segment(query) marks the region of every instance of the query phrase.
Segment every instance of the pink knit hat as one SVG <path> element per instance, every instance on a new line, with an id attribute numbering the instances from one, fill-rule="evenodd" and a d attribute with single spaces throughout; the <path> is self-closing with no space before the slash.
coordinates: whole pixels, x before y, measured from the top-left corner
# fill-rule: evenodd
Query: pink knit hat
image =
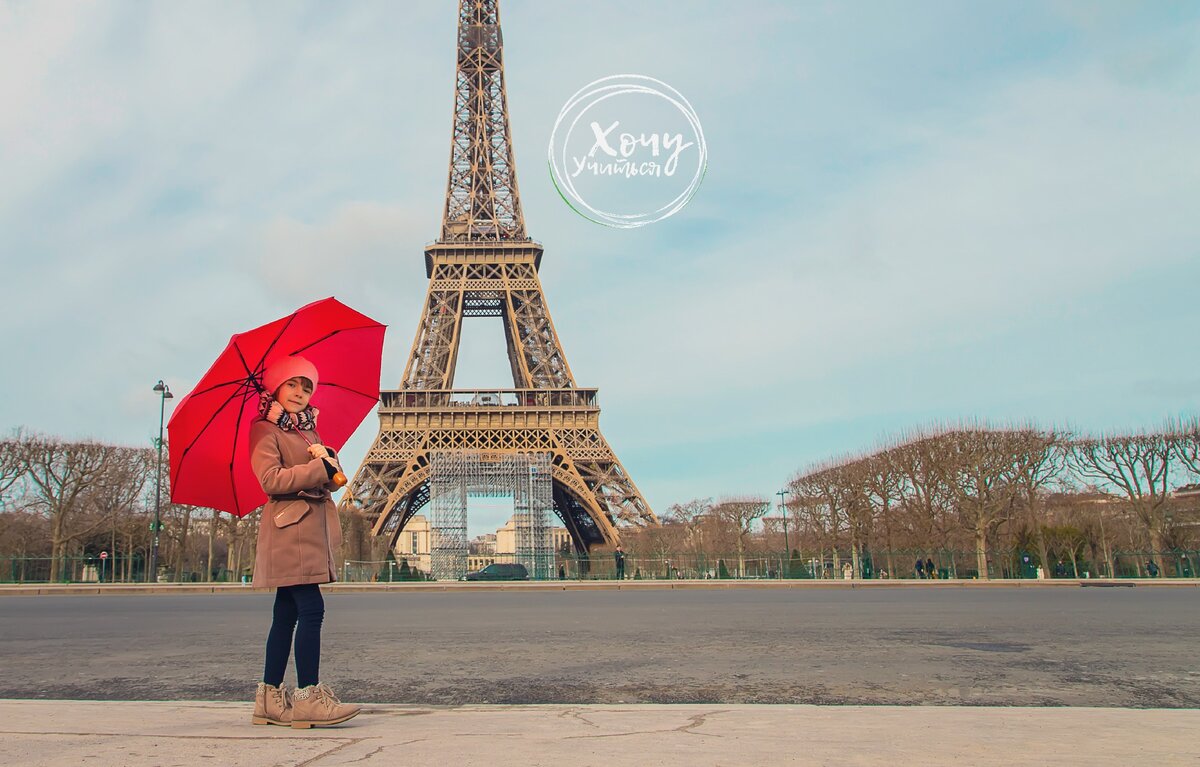
<path id="1" fill-rule="evenodd" d="M 318 384 L 318 373 L 316 367 L 309 361 L 303 357 L 295 355 L 281 358 L 271 363 L 264 372 L 262 379 L 265 390 L 273 395 L 283 383 L 294 377 L 302 377 L 310 380 L 315 391 Z"/>

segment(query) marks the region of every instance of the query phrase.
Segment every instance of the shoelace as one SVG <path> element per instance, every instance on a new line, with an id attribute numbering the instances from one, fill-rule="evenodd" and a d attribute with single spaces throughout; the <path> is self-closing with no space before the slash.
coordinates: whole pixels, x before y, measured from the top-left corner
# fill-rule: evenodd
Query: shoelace
<path id="1" fill-rule="evenodd" d="M 284 710 L 292 706 L 291 695 L 286 687 L 277 687 L 270 691 L 277 704 Z"/>
<path id="2" fill-rule="evenodd" d="M 329 687 L 323 684 L 319 684 L 316 688 L 316 693 L 322 697 L 336 705 L 340 705 L 342 703 Z"/>

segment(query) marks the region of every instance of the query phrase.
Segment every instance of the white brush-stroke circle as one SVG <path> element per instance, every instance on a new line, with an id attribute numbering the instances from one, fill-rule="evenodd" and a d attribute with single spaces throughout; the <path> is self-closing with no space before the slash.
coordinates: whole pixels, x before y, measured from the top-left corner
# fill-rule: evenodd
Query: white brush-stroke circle
<path id="1" fill-rule="evenodd" d="M 553 182 L 569 206 L 579 214 L 597 223 L 616 228 L 635 228 L 659 221 L 672 215 L 684 207 L 698 189 L 706 171 L 707 161 L 707 149 L 700 121 L 689 101 L 672 87 L 654 78 L 641 75 L 624 74 L 610 76 L 594 81 L 575 93 L 562 108 L 555 122 L 548 147 L 548 158 Z M 630 93 L 654 95 L 672 104 L 686 119 L 693 131 L 699 156 L 696 170 L 688 186 L 675 198 L 653 211 L 645 213 L 624 214 L 599 210 L 588 203 L 576 189 L 569 175 L 563 171 L 567 164 L 566 147 L 576 126 L 589 109 L 610 98 Z M 579 111 L 571 121 L 562 140 L 559 152 L 555 147 L 564 119 L 580 105 Z M 580 207 L 571 204 L 573 199 Z"/>

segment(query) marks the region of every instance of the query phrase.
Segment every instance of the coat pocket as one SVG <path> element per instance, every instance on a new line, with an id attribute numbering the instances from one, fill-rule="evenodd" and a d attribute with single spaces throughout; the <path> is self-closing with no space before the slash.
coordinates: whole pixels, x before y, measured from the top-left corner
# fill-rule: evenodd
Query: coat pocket
<path id="1" fill-rule="evenodd" d="M 308 513 L 310 507 L 307 501 L 297 500 L 284 502 L 278 506 L 274 512 L 273 517 L 276 527 L 281 528 L 297 523 Z"/>

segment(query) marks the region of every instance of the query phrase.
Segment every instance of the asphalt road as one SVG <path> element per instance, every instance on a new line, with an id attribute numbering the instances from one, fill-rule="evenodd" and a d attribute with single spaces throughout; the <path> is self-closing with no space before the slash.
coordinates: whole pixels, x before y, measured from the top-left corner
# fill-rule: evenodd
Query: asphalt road
<path id="1" fill-rule="evenodd" d="M 511 592 L 327 594 L 322 675 L 345 699 L 381 703 L 764 703 L 1031 705 L 1162 707 L 1200 707 L 1200 588 L 959 589 L 915 587 L 880 589 Z M 259 676 L 273 598 L 266 594 L 0 598 L 0 698 L 159 700 L 247 700 Z"/>

